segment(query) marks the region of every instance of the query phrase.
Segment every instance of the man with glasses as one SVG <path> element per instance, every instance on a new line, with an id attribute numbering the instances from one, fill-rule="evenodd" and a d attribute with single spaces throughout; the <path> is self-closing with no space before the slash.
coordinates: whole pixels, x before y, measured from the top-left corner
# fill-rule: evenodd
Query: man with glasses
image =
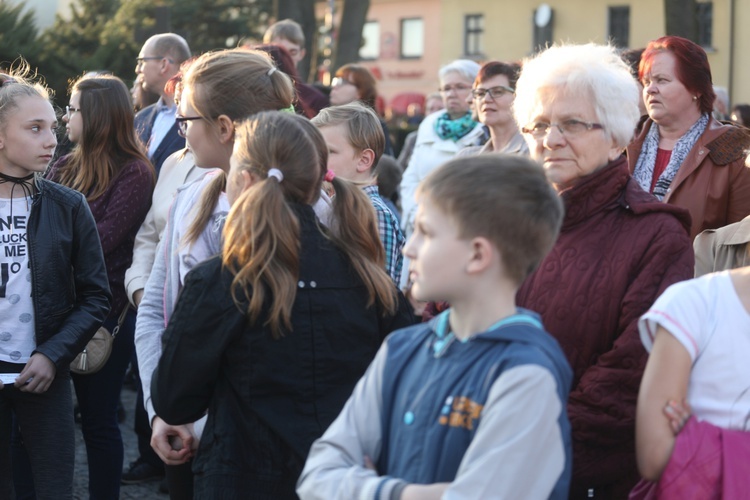
<path id="1" fill-rule="evenodd" d="M 165 92 L 165 83 L 179 72 L 180 65 L 191 56 L 187 42 L 179 35 L 172 33 L 153 35 L 144 44 L 137 58 L 135 71 L 142 82 L 142 89 L 161 95 L 156 103 L 142 109 L 135 117 L 135 126 L 140 138 L 148 148 L 148 155 L 158 174 L 162 164 L 171 154 L 185 148 L 185 139 L 179 133 L 179 127 L 175 120 L 176 108 L 173 96 Z M 135 411 L 135 431 L 138 438 L 139 457 L 123 472 L 121 482 L 125 484 L 133 484 L 163 478 L 165 474 L 164 465 L 150 446 L 151 428 L 147 413 L 143 404 L 143 391 L 137 379 L 138 392 Z M 129 284 L 128 294 L 131 295 L 130 283 L 138 273 L 129 268 L 125 282 Z M 142 237 L 140 231 L 135 243 L 137 248 Z M 134 299 L 136 307 L 140 299 Z M 138 366 L 134 357 L 133 366 Z M 134 256 L 133 268 L 136 260 Z"/>
<path id="2" fill-rule="evenodd" d="M 170 154 L 185 147 L 185 140 L 179 135 L 175 120 L 176 107 L 172 96 L 167 94 L 164 89 L 166 82 L 179 71 L 180 65 L 191 56 L 187 42 L 179 35 L 172 33 L 153 35 L 145 42 L 138 56 L 135 71 L 142 80 L 142 89 L 160 94 L 160 98 L 155 104 L 145 107 L 135 116 L 135 125 L 140 138 L 148 147 L 148 155 L 158 174 L 162 164 Z"/>

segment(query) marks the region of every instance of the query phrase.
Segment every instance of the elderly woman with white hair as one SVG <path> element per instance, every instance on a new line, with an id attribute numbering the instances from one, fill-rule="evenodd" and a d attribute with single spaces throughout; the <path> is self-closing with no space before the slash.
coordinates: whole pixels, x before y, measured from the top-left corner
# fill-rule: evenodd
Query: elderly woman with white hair
<path id="1" fill-rule="evenodd" d="M 539 312 L 548 331 L 558 340 L 575 372 L 568 407 L 574 442 L 572 498 L 625 498 L 638 479 L 634 451 L 634 421 L 638 391 L 647 356 L 637 330 L 638 319 L 670 284 L 692 277 L 693 255 L 689 234 L 690 220 L 684 209 L 661 203 L 631 178 L 623 151 L 631 139 L 639 118 L 637 86 L 628 69 L 611 46 L 589 45 L 554 46 L 525 62 L 516 87 L 515 117 L 529 146 L 531 156 L 542 163 L 549 179 L 564 201 L 566 213 L 559 239 L 552 251 L 521 287 L 517 297 L 517 305 Z"/>
<path id="2" fill-rule="evenodd" d="M 408 236 L 411 232 L 416 210 L 415 192 L 419 182 L 438 166 L 449 160 L 464 147 L 478 145 L 485 137 L 483 125 L 473 119 L 468 98 L 480 67 L 476 62 L 468 60 L 456 60 L 439 69 L 440 91 L 445 108 L 428 116 L 420 124 L 414 149 L 407 168 L 404 173 L 400 188 L 402 207 L 402 226 Z"/>

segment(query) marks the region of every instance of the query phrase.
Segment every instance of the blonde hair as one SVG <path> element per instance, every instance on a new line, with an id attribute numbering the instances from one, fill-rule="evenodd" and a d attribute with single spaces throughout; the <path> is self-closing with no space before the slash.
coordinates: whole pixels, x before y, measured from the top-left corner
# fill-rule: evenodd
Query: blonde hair
<path id="1" fill-rule="evenodd" d="M 224 230 L 223 264 L 233 273 L 232 295 L 237 305 L 247 300 L 247 314 L 253 323 L 259 319 L 265 304 L 271 304 L 265 325 L 270 326 L 273 337 L 278 338 L 291 329 L 291 312 L 296 294 L 299 272 L 300 224 L 292 204 L 310 205 L 318 199 L 327 161 L 327 147 L 319 131 L 305 118 L 290 113 L 261 112 L 237 126 L 234 157 L 236 168 L 247 171 L 260 180 L 241 194 L 235 202 L 227 218 Z M 334 214 L 338 222 L 336 230 L 329 236 L 347 257 L 367 288 L 369 295 L 368 305 L 381 304 L 385 313 L 394 313 L 397 305 L 396 291 L 384 269 L 384 251 L 378 236 L 376 219 L 369 200 L 361 190 L 346 181 L 334 180 L 337 195 L 334 199 Z M 283 182 L 268 176 L 270 167 L 278 169 L 283 173 Z"/>
<path id="2" fill-rule="evenodd" d="M 352 103 L 324 108 L 311 121 L 317 128 L 345 125 L 348 143 L 356 150 L 360 152 L 369 149 L 373 151 L 375 155 L 371 174 L 375 174 L 376 166 L 385 149 L 385 136 L 377 114 L 369 107 L 358 101 Z"/>
<path id="3" fill-rule="evenodd" d="M 18 109 L 18 99 L 25 97 L 38 97 L 43 99 L 49 101 L 51 97 L 51 93 L 47 87 L 42 83 L 33 81 L 36 75 L 32 71 L 30 65 L 22 58 L 16 61 L 6 73 L 0 72 L 0 127 L 4 127 L 10 113 Z"/>
<path id="4" fill-rule="evenodd" d="M 188 96 L 191 104 L 198 114 L 209 123 L 213 123 L 220 115 L 225 115 L 235 122 L 261 111 L 278 110 L 290 107 L 294 98 L 294 89 L 290 78 L 276 68 L 271 59 L 265 52 L 245 49 L 232 49 L 203 54 L 191 64 L 183 78 L 183 88 L 190 87 L 192 91 Z M 204 191 L 194 219 L 186 233 L 185 242 L 189 244 L 197 240 L 208 222 L 215 207 L 219 196 L 226 186 L 226 175 L 219 175 Z"/>

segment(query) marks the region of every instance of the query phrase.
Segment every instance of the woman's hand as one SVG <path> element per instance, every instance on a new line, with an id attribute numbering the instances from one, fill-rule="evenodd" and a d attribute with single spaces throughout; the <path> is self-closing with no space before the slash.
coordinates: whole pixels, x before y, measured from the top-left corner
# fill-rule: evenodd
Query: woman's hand
<path id="1" fill-rule="evenodd" d="M 156 416 L 152 423 L 152 431 L 151 446 L 164 463 L 168 465 L 179 465 L 184 463 L 194 456 L 192 447 L 194 439 L 191 427 L 191 424 L 174 426 L 170 425 L 163 421 L 160 417 Z"/>
<path id="2" fill-rule="evenodd" d="M 680 402 L 670 399 L 663 409 L 663 413 L 668 419 L 675 436 L 681 431 L 687 422 L 691 415 L 691 410 L 685 398 Z"/>
<path id="3" fill-rule="evenodd" d="M 35 353 L 30 358 L 16 379 L 15 385 L 20 391 L 41 394 L 47 391 L 54 379 L 56 374 L 56 368 L 53 362 L 43 354 L 39 353 Z"/>

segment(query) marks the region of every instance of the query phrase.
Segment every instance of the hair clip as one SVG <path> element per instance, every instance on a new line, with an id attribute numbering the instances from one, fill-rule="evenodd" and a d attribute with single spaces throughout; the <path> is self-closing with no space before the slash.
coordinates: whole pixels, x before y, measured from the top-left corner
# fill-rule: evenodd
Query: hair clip
<path id="1" fill-rule="evenodd" d="M 277 68 L 274 66 L 268 70 L 267 75 L 270 77 L 273 73 L 277 71 Z"/>
<path id="2" fill-rule="evenodd" d="M 327 182 L 332 182 L 336 176 L 334 171 L 329 169 L 326 173 L 324 177 L 324 180 Z"/>
<path id="3" fill-rule="evenodd" d="M 278 179 L 276 180 L 280 183 L 283 181 L 284 177 L 282 171 L 276 168 L 270 168 L 267 175 L 269 179 L 272 177 Z"/>

